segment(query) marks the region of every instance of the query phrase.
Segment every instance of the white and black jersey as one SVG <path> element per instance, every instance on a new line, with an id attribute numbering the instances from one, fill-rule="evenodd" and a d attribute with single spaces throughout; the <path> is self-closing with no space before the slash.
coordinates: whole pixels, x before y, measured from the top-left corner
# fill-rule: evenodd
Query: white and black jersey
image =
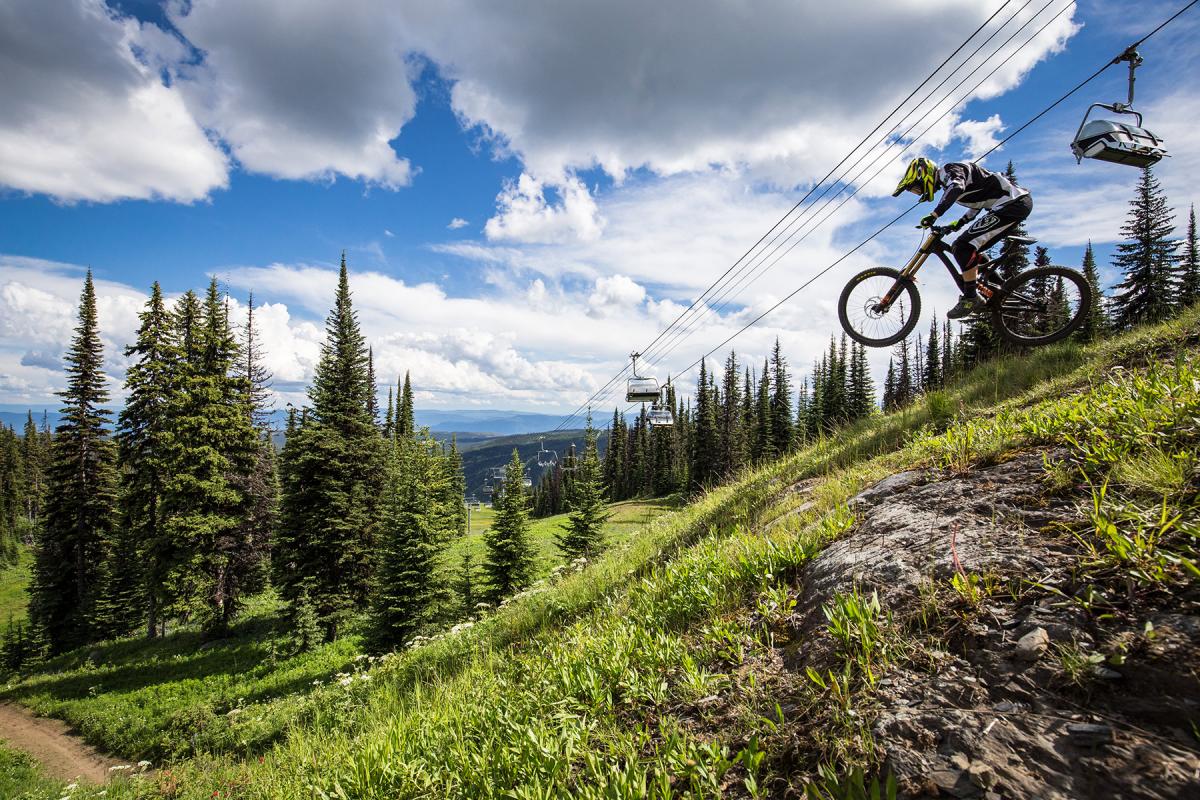
<path id="1" fill-rule="evenodd" d="M 938 169 L 938 183 L 944 190 L 942 197 L 933 212 L 941 217 L 955 202 L 970 209 L 962 218 L 964 222 L 974 219 L 982 209 L 995 209 L 1019 198 L 1028 197 L 1029 192 L 1011 181 L 1003 174 L 992 172 L 972 163 L 955 163 L 946 164 Z"/>

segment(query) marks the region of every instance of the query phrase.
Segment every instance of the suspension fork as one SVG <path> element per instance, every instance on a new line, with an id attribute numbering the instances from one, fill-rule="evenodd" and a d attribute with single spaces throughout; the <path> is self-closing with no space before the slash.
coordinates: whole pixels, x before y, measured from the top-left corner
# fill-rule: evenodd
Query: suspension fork
<path id="1" fill-rule="evenodd" d="M 931 254 L 933 245 L 939 239 L 930 234 L 910 259 L 901 271 L 901 277 L 914 280 L 917 273 Z M 903 280 L 897 280 L 880 301 L 879 308 L 886 312 L 899 295 L 903 284 Z"/>

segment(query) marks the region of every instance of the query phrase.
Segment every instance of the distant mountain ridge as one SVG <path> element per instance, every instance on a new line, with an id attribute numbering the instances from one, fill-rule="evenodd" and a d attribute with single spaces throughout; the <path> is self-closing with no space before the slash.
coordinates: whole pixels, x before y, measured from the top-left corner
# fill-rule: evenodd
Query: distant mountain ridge
<path id="1" fill-rule="evenodd" d="M 502 436 L 535 433 L 554 429 L 562 420 L 562 415 L 494 409 L 462 410 L 418 410 L 415 415 L 416 424 L 437 433 L 464 432 Z M 26 419 L 26 410 L 0 410 L 0 423 L 10 426 L 19 432 L 23 429 Z M 286 410 L 276 410 L 272 416 L 277 427 L 282 429 L 286 422 Z M 56 409 L 47 413 L 47 419 L 52 429 L 57 426 L 61 416 Z M 34 419 L 40 428 L 43 413 L 42 409 L 33 409 Z"/>

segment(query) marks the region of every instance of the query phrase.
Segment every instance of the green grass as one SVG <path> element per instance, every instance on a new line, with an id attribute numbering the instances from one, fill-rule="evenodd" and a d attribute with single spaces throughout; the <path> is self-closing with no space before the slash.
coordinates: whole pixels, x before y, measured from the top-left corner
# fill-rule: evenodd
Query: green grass
<path id="1" fill-rule="evenodd" d="M 6 746 L 0 738 L 0 798 L 7 800 L 36 800 L 49 797 L 61 797 L 64 783 L 47 778 L 42 774 L 36 761 L 22 752 Z"/>
<path id="2" fill-rule="evenodd" d="M 678 501 L 669 499 L 619 501 L 609 506 L 611 516 L 604 529 L 605 545 L 609 547 L 620 546 L 637 531 L 663 514 L 678 508 Z M 534 579 L 542 579 L 563 561 L 556 544 L 556 537 L 567 522 L 567 513 L 531 520 L 529 533 L 536 559 Z M 471 552 L 475 566 L 481 564 L 485 551 L 483 535 L 494 519 L 494 511 L 487 506 L 471 512 L 471 525 L 468 535 L 452 543 L 442 560 L 442 568 L 452 573 L 460 566 L 463 552 Z"/>
<path id="3" fill-rule="evenodd" d="M 829 608 L 830 665 L 791 684 L 770 670 L 778 618 L 787 613 L 802 567 L 854 521 L 844 503 L 866 484 L 900 469 L 923 466 L 961 472 L 1032 447 L 1065 447 L 1071 469 L 1096 485 L 1157 448 L 1170 458 L 1196 449 L 1200 411 L 1200 365 L 1194 360 L 1200 313 L 1086 349 L 1068 345 L 1002 361 L 975 372 L 931 403 L 870 419 L 774 464 L 757 468 L 619 542 L 583 569 L 549 577 L 481 621 L 405 651 L 349 669 L 344 679 L 280 700 L 248 698 L 240 713 L 218 717 L 222 732 L 209 756 L 179 763 L 171 774 L 173 796 L 261 798 L 550 798 L 720 797 L 737 787 L 753 797 L 771 780 L 772 754 L 789 753 L 789 771 L 809 777 L 808 797 L 842 796 L 845 783 L 863 786 L 875 760 L 868 698 L 878 675 L 901 649 L 888 616 L 864 595 L 842 595 Z M 1155 541 L 1155 551 L 1186 559 L 1194 548 L 1195 495 L 1179 489 L 1173 470 L 1150 467 L 1119 498 L 1144 510 L 1159 491 L 1182 520 Z M 108 798 L 160 796 L 151 778 L 110 784 Z M 258 748 L 238 746 L 263 729 L 288 731 L 257 759 Z M 1169 350 L 1192 344 L 1192 352 L 1173 366 L 1140 368 Z M 1167 560 L 1164 581 L 1193 581 L 1182 562 Z M 1108 552 L 1083 511 L 1077 534 Z M 807 477 L 817 479 L 807 496 L 784 491 Z M 1113 525 L 1126 536 L 1136 532 L 1136 524 L 1120 517 Z M 1122 570 L 1123 562 L 1108 560 L 1095 570 Z"/>
<path id="4" fill-rule="evenodd" d="M 32 566 L 32 554 L 26 546 L 20 546 L 18 553 L 18 559 L 15 563 L 0 568 L 0 625 L 5 625 L 10 618 L 15 622 L 25 619 L 28 600 L 27 590 Z"/>
<path id="5" fill-rule="evenodd" d="M 78 650 L 40 666 L 23 680 L 0 688 L 0 699 L 15 700 L 43 714 L 71 721 L 90 741 L 126 758 L 174 759 L 198 752 L 230 752 L 252 754 L 282 735 L 288 726 L 320 711 L 306 700 L 315 683 L 330 684 L 338 673 L 353 673 L 357 658 L 362 658 L 362 637 L 354 629 L 346 638 L 305 653 L 294 653 L 289 632 L 277 623 L 282 606 L 271 594 L 253 598 L 229 639 L 205 645 L 198 632 L 186 629 L 157 641 L 129 639 Z M 638 530 L 672 508 L 668 501 L 632 501 L 615 504 L 605 533 L 610 547 L 623 546 Z M 537 578 L 543 578 L 561 560 L 552 538 L 567 516 L 562 515 L 532 522 L 531 535 L 538 553 Z M 473 511 L 471 535 L 453 544 L 441 568 L 451 570 L 463 548 L 473 547 L 478 565 L 482 554 L 482 529 L 491 523 L 491 510 Z"/>

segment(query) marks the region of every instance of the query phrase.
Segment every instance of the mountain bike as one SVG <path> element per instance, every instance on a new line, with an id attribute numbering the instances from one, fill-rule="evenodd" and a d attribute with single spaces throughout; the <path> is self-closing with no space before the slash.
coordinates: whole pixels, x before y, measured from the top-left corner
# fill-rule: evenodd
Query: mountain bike
<path id="1" fill-rule="evenodd" d="M 980 253 L 976 288 L 983 306 L 974 315 L 988 315 L 997 332 L 1010 343 L 1027 346 L 1038 346 L 1060 341 L 1079 328 L 1086 318 L 1093 301 L 1090 283 L 1076 270 L 1058 266 L 1035 267 L 1004 279 L 1006 259 L 992 260 Z M 881 347 L 893 344 L 908 336 L 916 326 L 920 316 L 921 300 L 916 284 L 916 274 L 932 254 L 941 260 L 961 290 L 963 286 L 962 274 L 948 255 L 951 247 L 943 241 L 950 228 L 935 225 L 905 267 L 900 270 L 887 267 L 872 268 L 855 275 L 846 285 L 839 298 L 838 311 L 841 324 L 851 338 L 867 346 Z M 1031 237 L 1008 236 L 1009 240 L 1026 245 L 1037 241 Z"/>

